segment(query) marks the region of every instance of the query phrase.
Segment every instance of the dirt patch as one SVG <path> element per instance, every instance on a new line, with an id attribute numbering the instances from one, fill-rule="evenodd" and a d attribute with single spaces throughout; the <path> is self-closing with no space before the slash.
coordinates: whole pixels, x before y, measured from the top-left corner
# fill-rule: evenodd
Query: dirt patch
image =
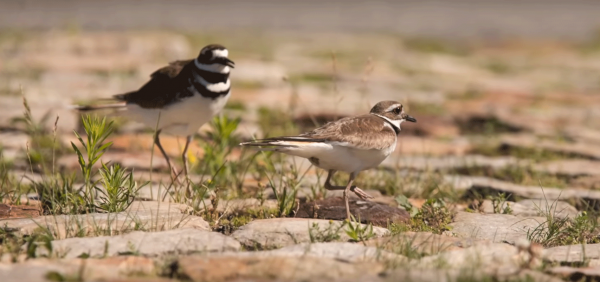
<path id="1" fill-rule="evenodd" d="M 471 116 L 467 118 L 461 119 L 457 119 L 456 122 L 460 130 L 461 134 L 482 134 L 480 133 L 489 134 L 512 133 L 517 133 L 522 131 L 523 129 L 519 127 L 512 125 L 508 124 L 493 116 L 481 116 L 477 115 L 475 116 Z"/>
<path id="2" fill-rule="evenodd" d="M 38 206 L 28 205 L 20 205 L 0 204 L 0 219 L 11 218 L 21 218 L 36 217 L 41 215 L 41 211 Z"/>

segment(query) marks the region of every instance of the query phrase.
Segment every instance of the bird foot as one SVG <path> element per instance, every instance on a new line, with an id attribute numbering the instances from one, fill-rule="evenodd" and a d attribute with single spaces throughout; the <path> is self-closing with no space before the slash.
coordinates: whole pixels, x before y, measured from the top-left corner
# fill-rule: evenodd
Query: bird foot
<path id="1" fill-rule="evenodd" d="M 361 189 L 357 187 L 352 187 L 350 190 L 356 194 L 360 199 L 365 200 L 371 199 L 374 198 L 373 196 L 369 195 Z"/>

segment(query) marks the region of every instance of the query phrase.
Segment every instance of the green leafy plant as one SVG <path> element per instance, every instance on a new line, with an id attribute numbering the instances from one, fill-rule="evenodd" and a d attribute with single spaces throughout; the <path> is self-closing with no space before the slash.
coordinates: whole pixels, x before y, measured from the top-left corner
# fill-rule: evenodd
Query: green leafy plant
<path id="1" fill-rule="evenodd" d="M 73 186 L 74 179 L 74 175 L 69 176 L 67 175 L 61 174 L 57 177 L 52 176 L 46 177 L 40 181 L 33 181 L 33 188 L 38 194 L 41 201 L 42 212 L 47 215 L 52 214 L 75 214 L 84 212 L 87 208 L 84 199 Z"/>
<path id="2" fill-rule="evenodd" d="M 133 174 L 127 171 L 118 164 L 109 167 L 102 163 L 102 168 L 100 171 L 101 179 L 104 189 L 102 189 L 97 186 L 95 188 L 99 195 L 100 200 L 96 207 L 97 209 L 108 212 L 120 212 L 126 210 L 132 203 L 139 189 L 148 184 L 148 181 L 140 186 L 133 180 Z"/>
<path id="3" fill-rule="evenodd" d="M 14 179 L 9 172 L 13 168 L 13 164 L 11 161 L 7 161 L 4 157 L 2 148 L 0 145 L 0 203 L 4 203 L 5 199 L 12 203 L 20 201 L 20 195 L 18 187 L 15 187 L 14 183 Z"/>
<path id="4" fill-rule="evenodd" d="M 97 211 L 108 212 L 122 212 L 131 205 L 138 190 L 148 183 L 138 186 L 133 179 L 133 175 L 117 164 L 109 166 L 103 163 L 101 169 L 96 169 L 94 166 L 111 146 L 113 142 L 105 142 L 113 131 L 112 123 L 94 116 L 82 116 L 84 130 L 87 135 L 85 139 L 75 131 L 75 134 L 79 141 L 81 147 L 76 146 L 74 142 L 70 142 L 77 156 L 84 184 L 81 188 L 77 189 L 73 187 L 75 175 L 68 176 L 64 174 L 54 175 L 45 175 L 41 181 L 34 181 L 32 185 L 40 197 L 44 214 L 74 214 Z M 100 178 L 96 180 L 91 179 L 99 173 Z"/>
<path id="5" fill-rule="evenodd" d="M 241 120 L 240 118 L 229 118 L 225 116 L 216 116 L 210 123 L 212 130 L 207 133 L 206 140 L 201 144 L 204 154 L 200 162 L 202 164 L 195 169 L 199 174 L 212 176 L 210 180 L 215 183 L 211 184 L 224 188 L 229 187 L 235 188 L 227 192 L 236 192 L 240 195 L 245 175 L 249 172 L 257 153 L 244 150 L 238 158 L 229 158 L 233 150 L 239 144 L 240 139 L 235 132 Z"/>
<path id="6" fill-rule="evenodd" d="M 86 141 L 75 131 L 74 133 L 81 144 L 83 150 L 79 149 L 72 141 L 71 144 L 78 157 L 78 162 L 84 178 L 85 198 L 91 206 L 95 206 L 95 198 L 94 191 L 95 183 L 91 180 L 94 173 L 93 166 L 98 162 L 105 152 L 112 144 L 112 142 L 103 143 L 113 131 L 113 122 L 107 122 L 105 117 L 101 119 L 99 117 L 87 115 L 82 117 L 83 126 L 87 136 Z"/>
<path id="7" fill-rule="evenodd" d="M 600 227 L 597 214 L 590 212 L 583 211 L 575 217 L 571 218 L 564 216 L 559 216 L 557 209 L 557 201 L 550 204 L 546 203 L 545 211 L 542 211 L 547 220 L 535 228 L 527 231 L 527 237 L 530 241 L 539 243 L 546 247 L 550 247 L 564 245 L 600 243 Z"/>
<path id="8" fill-rule="evenodd" d="M 511 209 L 510 204 L 507 200 L 507 199 L 510 195 L 508 196 L 504 193 L 500 193 L 496 196 L 491 196 L 489 197 L 492 203 L 494 213 L 503 214 L 512 214 L 513 210 Z"/>
<path id="9" fill-rule="evenodd" d="M 351 216 L 351 220 L 347 222 L 347 226 L 346 234 L 350 237 L 351 241 L 358 242 L 363 242 L 370 239 L 375 237 L 375 233 L 373 231 L 373 225 L 370 223 L 366 225 L 361 224 L 360 221 L 357 221 L 354 216 Z"/>
<path id="10" fill-rule="evenodd" d="M 220 186 L 218 186 L 213 177 L 207 181 L 202 182 L 198 183 L 191 183 L 192 196 L 187 202 L 193 209 L 194 212 L 202 215 L 204 219 L 208 221 L 211 225 L 215 226 L 220 219 L 219 214 L 217 210 L 221 196 L 219 192 L 220 190 Z"/>
<path id="11" fill-rule="evenodd" d="M 337 241 L 341 238 L 339 232 L 343 229 L 346 224 L 346 221 L 341 224 L 335 223 L 331 220 L 326 228 L 322 229 L 318 223 L 314 222 L 312 224 L 309 228 L 309 236 L 311 243 L 326 242 L 330 242 Z"/>
<path id="12" fill-rule="evenodd" d="M 218 173 L 228 173 L 220 168 L 227 162 L 226 157 L 231 154 L 232 149 L 239 143 L 239 140 L 234 133 L 238 126 L 241 119 L 239 118 L 231 119 L 225 116 L 216 116 L 210 123 L 211 127 L 213 130 L 207 133 L 207 142 L 204 142 L 203 147 L 205 153 L 203 161 L 207 166 L 207 172 L 211 175 Z"/>
<path id="13" fill-rule="evenodd" d="M 286 163 L 283 155 L 278 155 L 277 157 L 269 158 L 270 157 L 265 158 L 265 166 L 261 167 L 264 174 L 267 178 L 271 189 L 276 200 L 279 213 L 278 216 L 283 217 L 289 216 L 294 210 L 297 201 L 296 197 L 298 189 L 302 180 L 308 171 L 308 169 L 301 175 L 294 164 Z M 279 160 L 274 164 L 273 159 Z M 268 155 L 273 155 L 269 153 Z"/>
<path id="14" fill-rule="evenodd" d="M 25 244 L 27 258 L 35 258 L 39 256 L 37 251 L 40 247 L 45 249 L 46 255 L 41 255 L 47 257 L 51 257 L 53 253 L 52 240 L 54 239 L 52 235 L 48 232 L 41 232 L 39 233 L 34 233 L 29 237 L 25 239 L 26 243 Z"/>
<path id="15" fill-rule="evenodd" d="M 398 195 L 395 199 L 399 206 L 405 209 L 410 215 L 412 217 L 416 216 L 419 212 L 419 209 L 414 207 L 410 202 L 409 202 L 407 197 L 403 195 Z"/>
<path id="16" fill-rule="evenodd" d="M 447 207 L 445 201 L 441 199 L 428 199 L 423 205 L 418 213 L 415 217 L 415 219 L 420 220 L 426 224 L 434 230 L 440 233 L 445 230 L 450 230 L 450 227 L 448 225 L 452 219 L 452 214 Z"/>
<path id="17" fill-rule="evenodd" d="M 284 185 L 280 193 L 275 186 L 271 185 L 271 187 L 277 201 L 279 215 L 284 217 L 290 214 L 295 206 L 296 200 L 297 191 L 296 187 L 289 187 L 288 185 Z"/>
<path id="18" fill-rule="evenodd" d="M 449 223 L 451 223 L 453 214 L 447 207 L 445 201 L 441 199 L 429 199 L 424 203 L 420 209 L 415 207 L 411 204 L 408 201 L 405 197 L 399 195 L 396 199 L 400 206 L 407 210 L 411 216 L 409 224 L 405 227 L 394 224 L 393 227 L 396 232 L 413 231 L 426 231 L 438 234 L 450 229 Z"/>

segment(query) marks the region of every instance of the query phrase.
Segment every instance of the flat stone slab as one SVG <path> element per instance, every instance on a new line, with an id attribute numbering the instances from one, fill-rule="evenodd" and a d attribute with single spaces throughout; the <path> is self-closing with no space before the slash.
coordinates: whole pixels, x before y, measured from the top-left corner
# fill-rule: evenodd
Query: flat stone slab
<path id="1" fill-rule="evenodd" d="M 496 213 L 503 213 L 506 208 L 510 208 L 510 214 L 521 217 L 543 217 L 548 214 L 550 214 L 556 217 L 565 218 L 575 218 L 579 213 L 576 208 L 565 202 L 561 201 L 548 201 L 544 199 L 527 199 L 516 202 L 507 201 L 502 203 L 497 203 L 498 207 L 496 208 L 499 210 L 494 210 L 494 203 L 490 200 L 484 200 L 482 204 L 479 208 L 481 210 L 485 213 L 491 214 Z"/>
<path id="2" fill-rule="evenodd" d="M 433 281 L 440 282 L 449 282 L 456 281 L 460 274 L 460 270 L 450 269 L 415 269 L 401 266 L 397 269 L 393 269 L 387 270 L 384 273 L 380 274 L 381 281 L 390 282 L 400 281 L 423 282 L 429 282 Z M 483 274 L 478 273 L 471 275 L 474 278 L 481 278 Z M 476 279 L 472 281 L 477 281 Z"/>
<path id="3" fill-rule="evenodd" d="M 197 282 L 248 281 L 378 281 L 377 275 L 384 270 L 384 265 L 372 262 L 351 263 L 331 258 L 309 256 L 293 257 L 283 256 L 252 256 L 248 257 L 230 256 L 195 256 L 183 257 L 178 260 L 179 271 L 193 281 Z"/>
<path id="4" fill-rule="evenodd" d="M 597 168 L 600 167 L 600 161 L 587 160 L 583 159 L 570 159 L 566 160 L 559 160 L 541 163 L 533 166 L 535 170 L 546 172 L 552 174 L 566 175 L 570 176 L 593 175 L 597 176 L 600 175 L 600 169 Z"/>
<path id="5" fill-rule="evenodd" d="M 24 263 L 12 264 L 0 264 L 0 276 L 3 282 L 44 281 L 60 281 L 58 280 L 48 280 L 47 275 L 54 272 L 56 276 L 63 277 L 79 277 L 85 281 L 119 281 L 133 275 L 154 275 L 156 268 L 154 261 L 149 258 L 133 256 L 123 256 L 101 259 L 87 258 L 89 259 L 64 259 L 54 260 L 39 258 L 25 261 Z M 155 281 L 149 279 L 143 281 Z"/>
<path id="6" fill-rule="evenodd" d="M 432 269 L 410 268 L 401 266 L 396 269 L 387 270 L 379 275 L 381 282 L 395 282 L 399 281 L 422 282 L 446 282 L 469 281 L 524 281 L 547 282 L 561 282 L 564 280 L 536 271 L 523 269 L 516 273 L 498 273 L 492 274 L 486 273 L 481 269 L 472 267 L 465 269 L 452 269 L 444 268 Z"/>
<path id="7" fill-rule="evenodd" d="M 184 254 L 214 252 L 237 251 L 242 247 L 239 242 L 220 233 L 193 229 L 181 229 L 158 232 L 144 232 L 136 231 L 124 235 L 77 238 L 72 238 L 52 241 L 52 250 L 54 255 L 66 258 L 76 258 L 82 255 L 86 255 L 92 257 L 105 257 L 116 256 L 130 253 L 143 256 L 155 257 L 170 254 Z M 38 255 L 48 255 L 47 250 L 43 248 L 38 248 Z"/>
<path id="8" fill-rule="evenodd" d="M 581 176 L 571 180 L 570 183 L 573 187 L 585 189 L 590 190 L 600 190 L 600 175 L 596 175 L 594 176 Z"/>
<path id="9" fill-rule="evenodd" d="M 558 266 L 560 267 L 555 267 L 548 270 L 549 273 L 556 275 L 565 279 L 568 281 L 596 281 L 600 280 L 600 267 L 597 266 L 593 267 L 586 267 L 580 268 L 565 266 Z"/>
<path id="10" fill-rule="evenodd" d="M 527 230 L 533 230 L 545 222 L 547 218 L 541 217 L 522 218 L 513 215 L 501 214 L 484 214 L 464 212 L 458 212 L 450 225 L 454 234 L 461 238 L 472 238 L 489 240 L 493 242 L 508 242 L 512 244 L 521 239 L 527 239 Z"/>
<path id="11" fill-rule="evenodd" d="M 26 149 L 27 145 L 29 141 L 29 137 L 26 133 L 17 131 L 9 131 L 7 132 L 0 132 L 0 144 L 1 144 L 3 148 Z"/>
<path id="12" fill-rule="evenodd" d="M 516 203 L 524 208 L 513 214 L 523 217 L 540 216 L 550 214 L 556 217 L 567 218 L 574 218 L 580 213 L 577 209 L 568 203 L 563 201 L 553 200 L 555 201 L 548 201 L 545 199 L 524 199 L 526 200 L 521 200 Z"/>
<path id="13" fill-rule="evenodd" d="M 600 142 L 600 131 L 595 129 L 590 128 L 583 126 L 577 126 L 572 124 L 571 126 L 565 127 L 561 129 L 566 136 L 577 141 L 582 141 L 587 142 L 596 143 Z"/>
<path id="14" fill-rule="evenodd" d="M 501 168 L 519 163 L 523 164 L 524 161 L 513 157 L 491 157 L 480 155 L 469 155 L 465 156 L 450 156 L 438 157 L 416 156 L 412 156 L 388 157 L 382 164 L 383 166 L 390 167 L 398 167 L 419 170 L 445 170 L 469 166 L 482 166 L 494 168 Z"/>
<path id="15" fill-rule="evenodd" d="M 577 262 L 582 262 L 587 261 L 593 259 L 600 259 L 600 244 L 587 244 L 583 245 L 579 244 L 577 245 L 571 245 L 559 246 L 545 249 L 544 258 L 550 261 L 555 262 L 566 262 L 570 263 Z"/>
<path id="16" fill-rule="evenodd" d="M 267 199 L 263 201 L 255 198 L 245 198 L 247 199 L 242 199 L 220 200 L 217 208 L 217 212 L 222 213 L 227 213 L 240 211 L 244 211 L 250 209 L 269 209 L 277 207 L 277 201 L 273 199 Z M 164 184 L 155 184 L 151 185 L 148 185 L 140 189 L 137 194 L 136 199 L 143 201 L 144 200 L 154 201 L 163 200 L 167 202 L 175 202 L 172 195 L 173 189 L 169 192 L 166 188 Z M 212 204 L 209 199 L 205 199 L 203 203 L 199 203 L 197 207 L 198 211 L 212 208 Z"/>
<path id="17" fill-rule="evenodd" d="M 260 252 L 244 253 L 247 254 L 257 254 L 269 256 L 287 256 L 294 257 L 311 256 L 318 257 L 333 258 L 345 261 L 354 262 L 373 261 L 388 262 L 392 261 L 400 263 L 406 261 L 405 257 L 371 246 L 365 246 L 359 243 L 339 242 L 330 242 L 326 243 L 304 243 L 288 246 L 280 249 Z"/>
<path id="18" fill-rule="evenodd" d="M 504 146 L 531 148 L 537 148 L 550 151 L 584 157 L 591 159 L 600 160 L 600 150 L 594 143 L 580 142 L 560 142 L 539 138 L 534 135 L 526 134 L 520 134 L 516 135 L 509 135 L 503 136 L 501 141 Z"/>
<path id="19" fill-rule="evenodd" d="M 371 223 L 378 226 L 386 226 L 390 223 L 409 222 L 410 216 L 406 210 L 375 202 L 362 200 L 350 199 L 349 204 L 351 214 L 363 223 Z M 345 203 L 343 198 L 337 197 L 308 202 L 301 204 L 295 218 L 315 218 L 320 219 L 343 220 L 347 218 Z"/>
<path id="20" fill-rule="evenodd" d="M 431 255 L 443 252 L 465 248 L 480 244 L 486 244 L 492 242 L 488 240 L 480 240 L 472 238 L 461 238 L 435 234 L 428 232 L 403 232 L 403 233 L 391 236 L 372 239 L 366 242 L 366 246 L 372 246 L 394 253 L 400 253 L 407 250 L 406 248 L 410 248 L 410 250 L 415 251 L 421 254 L 426 254 Z"/>
<path id="21" fill-rule="evenodd" d="M 263 201 L 253 198 L 249 198 L 245 199 L 237 199 L 225 200 L 219 201 L 216 211 L 220 213 L 228 213 L 242 212 L 250 210 L 265 209 L 273 209 L 278 207 L 277 200 L 267 199 Z M 206 209 L 212 208 L 212 204 L 208 201 L 206 204 Z"/>
<path id="22" fill-rule="evenodd" d="M 476 193 L 483 195 L 494 193 L 506 193 L 518 198 L 533 199 L 546 199 L 550 205 L 554 200 L 570 201 L 577 201 L 582 200 L 595 209 L 600 209 L 600 191 L 571 188 L 567 188 L 563 189 L 550 187 L 530 186 L 520 185 L 485 177 L 478 177 L 451 175 L 446 175 L 443 180 L 459 191 L 465 191 L 465 197 L 471 196 Z"/>
<path id="23" fill-rule="evenodd" d="M 272 219 L 255 220 L 241 227 L 230 235 L 239 241 L 248 248 L 268 249 L 279 248 L 300 243 L 310 243 L 312 237 L 315 242 L 326 240 L 331 241 L 349 241 L 350 237 L 346 233 L 347 227 L 343 221 L 336 221 L 316 219 L 286 218 L 276 218 Z M 380 237 L 389 234 L 389 230 L 385 228 L 374 226 L 373 231 L 374 237 Z M 361 224 L 362 228 L 367 226 Z"/>
<path id="24" fill-rule="evenodd" d="M 434 269 L 443 267 L 444 268 L 464 270 L 474 270 L 472 266 L 477 265 L 477 272 L 492 274 L 501 273 L 516 273 L 523 265 L 523 263 L 529 261 L 530 257 L 530 253 L 520 251 L 517 247 L 506 244 L 498 243 L 491 243 L 478 245 L 468 248 L 443 252 L 436 255 L 424 257 L 419 260 L 411 261 L 408 265 L 412 268 Z M 541 263 L 541 258 L 537 258 L 539 263 Z"/>
<path id="25" fill-rule="evenodd" d="M 176 229 L 191 228 L 203 230 L 210 230 L 209 224 L 200 217 L 181 213 L 186 210 L 188 206 L 172 203 L 150 202 L 134 202 L 127 211 L 118 213 L 97 213 L 74 215 L 43 216 L 30 218 L 0 220 L 0 228 L 23 235 L 30 234 L 37 230 L 47 228 L 56 238 L 61 239 L 72 237 L 89 236 L 99 236 L 109 234 L 120 234 L 136 230 L 157 231 Z"/>

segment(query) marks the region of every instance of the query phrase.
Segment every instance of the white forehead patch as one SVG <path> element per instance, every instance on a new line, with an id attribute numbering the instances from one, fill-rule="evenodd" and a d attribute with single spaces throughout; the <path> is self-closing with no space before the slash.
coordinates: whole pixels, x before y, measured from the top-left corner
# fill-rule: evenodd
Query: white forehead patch
<path id="1" fill-rule="evenodd" d="M 226 57 L 224 58 L 228 57 L 228 50 L 226 49 L 222 49 L 224 50 L 213 50 L 212 53 L 213 51 L 213 56 L 216 57 Z"/>

